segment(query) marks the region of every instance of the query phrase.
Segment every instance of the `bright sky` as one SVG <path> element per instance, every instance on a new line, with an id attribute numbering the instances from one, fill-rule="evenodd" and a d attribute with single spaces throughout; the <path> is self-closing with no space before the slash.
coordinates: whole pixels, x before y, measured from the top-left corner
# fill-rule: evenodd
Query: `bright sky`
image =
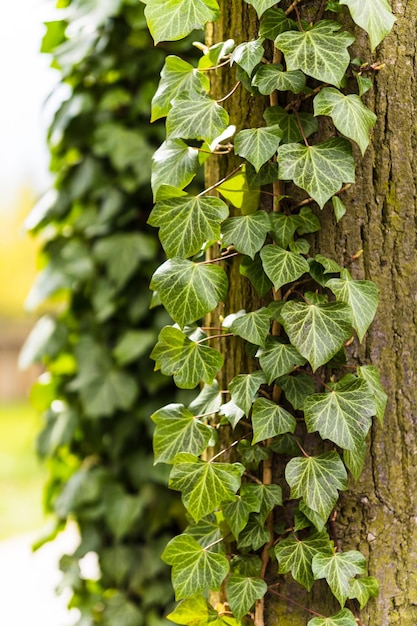
<path id="1" fill-rule="evenodd" d="M 45 143 L 46 130 L 48 123 L 48 116 L 43 110 L 43 104 L 57 82 L 59 73 L 49 68 L 49 56 L 38 53 L 44 29 L 43 22 L 47 20 L 54 6 L 54 0 L 0 0 L 0 73 L 1 79 L 0 102 L 0 208 L 8 208 L 24 184 L 32 186 L 37 194 L 44 191 L 48 185 L 48 159 Z"/>

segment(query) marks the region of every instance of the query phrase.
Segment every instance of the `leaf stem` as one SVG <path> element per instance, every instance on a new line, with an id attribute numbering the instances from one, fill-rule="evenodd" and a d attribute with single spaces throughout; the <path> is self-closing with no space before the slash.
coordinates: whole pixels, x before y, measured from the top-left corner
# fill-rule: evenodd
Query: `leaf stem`
<path id="1" fill-rule="evenodd" d="M 308 198 L 295 205 L 295 208 L 299 208 L 310 204 L 315 200 L 312 198 Z M 340 195 L 351 187 L 351 183 L 345 184 L 347 185 L 342 186 L 340 190 L 334 194 L 332 195 L 337 196 L 339 196 Z"/>
<path id="2" fill-rule="evenodd" d="M 305 134 L 304 129 L 301 122 L 298 112 L 295 108 L 294 111 L 294 113 L 296 117 L 298 126 L 306 147 L 310 147 Z"/>
<path id="3" fill-rule="evenodd" d="M 237 256 L 240 254 L 238 252 L 234 252 L 227 255 L 213 259 L 202 261 L 196 264 L 199 264 L 197 265 L 204 264 L 209 264 L 217 262 L 220 262 L 226 259 Z"/>
<path id="4" fill-rule="evenodd" d="M 240 165 L 222 179 L 203 191 L 198 194 L 197 197 L 200 197 L 215 189 L 222 184 L 228 180 L 233 176 L 242 168 L 244 164 L 242 162 Z"/>
<path id="5" fill-rule="evenodd" d="M 241 441 L 247 438 L 252 434 L 250 433 L 249 433 L 245 435 L 236 440 L 231 444 L 227 447 L 218 452 L 218 453 L 209 460 L 209 463 L 211 463 L 218 458 L 230 450 L 234 447 Z"/>
<path id="6" fill-rule="evenodd" d="M 283 599 L 300 608 L 311 614 L 323 619 L 327 618 L 323 615 L 313 610 L 308 608 L 297 602 L 291 598 L 282 594 L 274 589 L 272 587 L 269 587 L 269 591 L 273 594 L 278 596 Z"/>
<path id="7" fill-rule="evenodd" d="M 212 339 L 216 339 L 226 337 L 234 336 L 233 333 L 220 333 L 222 334 L 211 335 L 207 336 L 200 340 L 195 343 L 200 344 L 206 341 L 208 341 Z"/>
<path id="8" fill-rule="evenodd" d="M 257 484 L 261 485 L 265 484 L 260 479 L 254 476 L 246 471 L 244 473 L 245 476 Z"/>
<path id="9" fill-rule="evenodd" d="M 204 550 L 208 550 L 216 545 L 217 545 L 222 542 L 223 542 L 225 538 L 223 537 L 221 537 L 221 538 L 213 542 L 207 546 L 204 547 Z"/>
<path id="10" fill-rule="evenodd" d="M 307 458 L 310 458 L 310 456 L 304 449 L 298 440 L 296 436 L 293 435 L 293 438 L 303 455 Z"/>
<path id="11" fill-rule="evenodd" d="M 227 95 L 222 98 L 218 100 L 216 100 L 216 103 L 219 104 L 225 101 L 231 97 L 236 91 L 241 84 L 241 81 L 238 81 L 233 88 Z"/>
<path id="12" fill-rule="evenodd" d="M 286 9 L 285 14 L 288 15 L 294 10 L 295 10 L 297 6 L 302 0 L 294 0 L 294 2 Z"/>
<path id="13" fill-rule="evenodd" d="M 195 68 L 200 72 L 206 72 L 218 69 L 228 64 L 229 64 L 231 55 L 227 55 L 226 60 L 221 63 L 217 64 L 217 65 L 206 68 Z"/>

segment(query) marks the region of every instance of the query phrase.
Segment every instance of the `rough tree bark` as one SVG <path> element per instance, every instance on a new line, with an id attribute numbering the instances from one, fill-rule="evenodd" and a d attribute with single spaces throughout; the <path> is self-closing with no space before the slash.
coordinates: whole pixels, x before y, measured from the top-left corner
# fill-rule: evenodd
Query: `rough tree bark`
<path id="1" fill-rule="evenodd" d="M 354 277 L 371 279 L 380 287 L 380 307 L 363 346 L 354 348 L 354 357 L 360 362 L 377 366 L 389 397 L 384 428 L 376 422 L 370 435 L 370 448 L 363 476 L 342 496 L 336 523 L 337 536 L 344 549 L 357 548 L 368 557 L 370 574 L 378 578 L 380 585 L 380 598 L 371 601 L 361 615 L 363 626 L 415 626 L 417 622 L 417 281 L 417 161 L 415 157 L 417 145 L 416 107 L 417 99 L 417 0 L 398 1 L 392 6 L 397 19 L 393 31 L 373 56 L 369 51 L 366 35 L 357 28 L 355 50 L 364 60 L 385 62 L 385 67 L 375 77 L 374 88 L 369 94 L 367 103 L 379 117 L 372 142 L 363 159 L 357 158 L 357 182 L 344 198 L 349 212 L 337 226 L 328 206 L 321 214 L 323 229 L 314 242 L 321 253 L 344 263 L 361 249 L 364 254 L 350 266 Z M 222 41 L 231 37 L 239 43 L 257 35 L 256 13 L 241 0 L 221 0 L 222 20 L 209 29 L 208 41 Z M 270 598 L 267 602 L 265 626 L 304 626 L 312 615 L 280 599 Z M 235 124 L 241 127 L 260 123 L 265 105 L 240 91 L 227 103 Z M 230 295 L 223 314 L 243 308 L 250 310 L 260 305 L 253 293 L 239 275 L 237 262 L 229 265 Z M 227 345 L 226 382 L 247 368 L 246 358 L 238 341 Z M 324 611 L 338 609 L 327 597 L 323 585 L 316 583 L 311 606 Z M 231 165 L 224 158 L 207 171 L 207 184 L 215 183 Z M 306 605 L 306 593 L 297 585 L 290 585 L 285 589 L 291 598 Z M 217 91 L 223 95 L 234 85 L 223 81 L 227 73 L 218 72 Z M 277 576 L 277 567 L 271 565 L 270 576 Z"/>

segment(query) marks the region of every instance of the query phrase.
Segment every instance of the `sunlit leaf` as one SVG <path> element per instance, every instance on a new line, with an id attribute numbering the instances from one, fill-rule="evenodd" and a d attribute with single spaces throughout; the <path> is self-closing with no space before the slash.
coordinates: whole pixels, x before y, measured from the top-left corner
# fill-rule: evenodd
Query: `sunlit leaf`
<path id="1" fill-rule="evenodd" d="M 265 346 L 266 337 L 270 329 L 270 311 L 265 307 L 238 317 L 234 320 L 230 328 L 232 333 L 241 337 L 250 343 L 261 346 Z"/>
<path id="2" fill-rule="evenodd" d="M 199 166 L 198 151 L 196 148 L 190 147 L 180 139 L 169 139 L 163 143 L 157 151 L 153 154 L 152 161 L 153 162 L 151 183 L 154 196 L 162 185 L 168 185 L 182 189 L 188 185 L 194 177 Z"/>
<path id="3" fill-rule="evenodd" d="M 357 599 L 359 602 L 361 610 L 364 608 L 368 601 L 372 597 L 378 597 L 379 593 L 379 587 L 378 582 L 375 578 L 371 576 L 366 577 L 358 578 L 353 579 L 350 584 L 349 599 Z"/>
<path id="4" fill-rule="evenodd" d="M 364 280 L 352 280 L 349 274 L 345 271 L 343 277 L 329 280 L 326 285 L 335 295 L 338 301 L 344 302 L 350 306 L 352 313 L 352 325 L 356 331 L 361 342 L 374 317 L 378 306 L 378 299 L 379 289 L 373 282 Z"/>
<path id="5" fill-rule="evenodd" d="M 391 30 L 396 19 L 392 14 L 391 8 L 387 0 L 355 0 L 340 0 L 340 3 L 348 6 L 353 20 L 368 33 L 373 51 L 374 49 Z"/>
<path id="6" fill-rule="evenodd" d="M 262 16 L 265 11 L 276 4 L 277 4 L 276 0 L 245 0 L 248 4 L 252 5 L 255 9 L 259 18 Z"/>
<path id="7" fill-rule="evenodd" d="M 248 129 L 244 129 L 236 135 L 235 142 L 235 153 L 244 158 L 252 164 L 257 173 L 263 164 L 267 161 L 276 153 L 282 136 L 282 132 L 279 125 Z"/>
<path id="8" fill-rule="evenodd" d="M 221 135 L 228 125 L 229 117 L 225 109 L 218 104 L 210 97 L 206 95 L 191 93 L 182 93 L 176 99 L 172 101 L 172 107 L 168 114 L 166 122 L 167 136 L 170 139 L 178 138 L 187 139 L 201 139 L 210 144 L 216 138 Z"/>
<path id="9" fill-rule="evenodd" d="M 262 37 L 258 39 L 243 43 L 237 46 L 231 56 L 231 63 L 235 62 L 238 65 L 243 68 L 248 75 L 251 75 L 254 68 L 262 59 L 264 54 L 263 41 Z"/>
<path id="10" fill-rule="evenodd" d="M 162 41 L 168 41 L 181 39 L 187 35 L 193 30 L 203 28 L 206 22 L 214 21 L 218 18 L 220 13 L 218 5 L 215 0 L 146 0 L 145 15 L 147 20 L 148 26 L 156 44 Z"/>
<path id="11" fill-rule="evenodd" d="M 333 594 L 338 600 L 342 608 L 350 593 L 350 581 L 356 574 L 366 574 L 366 561 L 364 556 L 358 551 L 351 550 L 347 552 L 336 552 L 331 555 L 323 555 L 319 554 L 313 557 L 312 568 L 315 580 L 325 578 Z"/>
<path id="12" fill-rule="evenodd" d="M 241 374 L 236 376 L 229 384 L 229 389 L 233 400 L 238 407 L 239 407 L 248 415 L 252 406 L 252 403 L 260 386 L 266 382 L 265 373 L 261 370 L 259 370 L 249 374 Z"/>
<path id="13" fill-rule="evenodd" d="M 253 259 L 255 255 L 261 248 L 265 240 L 267 233 L 270 228 L 270 222 L 266 211 L 257 211 L 254 213 L 236 217 L 232 217 L 226 220 L 222 225 L 223 245 L 228 246 L 233 245 L 238 252 L 249 256 Z"/>
<path id="14" fill-rule="evenodd" d="M 354 616 L 350 610 L 346 609 L 343 609 L 336 614 L 330 617 L 326 618 L 322 618 L 316 617 L 309 621 L 307 626 L 357 626 L 357 622 Z"/>
<path id="15" fill-rule="evenodd" d="M 374 366 L 368 365 L 370 366 L 359 366 L 357 369 L 358 376 L 363 379 L 366 380 L 371 390 L 376 406 L 376 415 L 379 420 L 383 422 L 385 410 L 387 402 L 387 395 L 381 383 L 379 370 Z"/>

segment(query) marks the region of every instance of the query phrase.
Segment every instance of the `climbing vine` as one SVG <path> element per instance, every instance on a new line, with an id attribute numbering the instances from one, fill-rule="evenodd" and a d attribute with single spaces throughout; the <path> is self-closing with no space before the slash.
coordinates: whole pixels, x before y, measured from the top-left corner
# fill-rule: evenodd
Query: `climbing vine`
<path id="1" fill-rule="evenodd" d="M 247 0 L 259 21 L 259 36 L 249 41 L 227 41 L 198 46 L 202 53 L 196 67 L 174 55 L 167 58 L 153 102 L 153 121 L 166 116 L 166 139 L 154 156 L 152 180 L 155 204 L 148 223 L 159 228 L 159 237 L 168 259 L 153 274 L 154 305 L 162 304 L 175 323 L 162 328 L 152 354 L 157 370 L 173 378 L 179 388 L 192 389 L 205 383 L 191 405 L 170 404 L 153 413 L 155 462 L 171 464 L 170 488 L 180 492 L 189 516 L 190 526 L 167 544 L 162 558 L 172 567 L 172 580 L 178 605 L 168 618 L 179 624 L 198 626 L 209 623 L 232 626 L 249 623 L 264 625 L 264 599 L 273 593 L 289 603 L 269 574 L 275 561 L 279 576 L 289 575 L 310 592 L 315 581 L 324 579 L 341 609 L 331 617 L 315 613 L 308 626 L 355 626 L 360 620 L 356 611 L 378 594 L 378 582 L 368 574 L 365 557 L 357 550 L 344 551 L 335 539 L 334 522 L 339 493 L 348 488 L 348 472 L 357 481 L 363 469 L 367 450 L 366 439 L 374 416 L 382 423 L 386 400 L 375 366 L 355 364 L 348 348 L 354 341 L 362 341 L 377 309 L 378 289 L 371 281 L 353 279 L 350 266 L 361 252 L 342 265 L 320 253 L 310 254 L 311 234 L 320 231 L 320 210 L 331 201 L 337 223 L 347 212 L 342 195 L 355 181 L 355 145 L 364 155 L 377 117 L 362 101 L 381 65 L 351 57 L 349 49 L 356 39 L 337 19 L 348 9 L 354 22 L 367 32 L 373 50 L 390 31 L 395 21 L 385 0 L 345 0 L 318 4 L 269 0 Z M 182 38 L 195 28 L 218 19 L 221 11 L 215 0 L 146 0 L 145 14 L 155 43 Z M 217 326 L 199 322 L 227 299 L 227 264 L 236 263 L 258 293 L 262 306 L 254 310 L 225 310 Z M 245 89 L 266 103 L 261 127 L 237 128 L 226 109 L 229 97 Z M 234 165 L 223 178 L 198 195 L 184 191 L 204 163 L 235 154 Z M 233 342 L 243 341 L 254 365 L 221 388 L 219 376 Z M 211 76 L 233 72 L 234 88 L 219 98 L 213 96 Z M 271 484 L 271 462 L 283 469 L 279 484 Z M 220 602 L 210 602 L 210 594 L 220 591 Z"/>

